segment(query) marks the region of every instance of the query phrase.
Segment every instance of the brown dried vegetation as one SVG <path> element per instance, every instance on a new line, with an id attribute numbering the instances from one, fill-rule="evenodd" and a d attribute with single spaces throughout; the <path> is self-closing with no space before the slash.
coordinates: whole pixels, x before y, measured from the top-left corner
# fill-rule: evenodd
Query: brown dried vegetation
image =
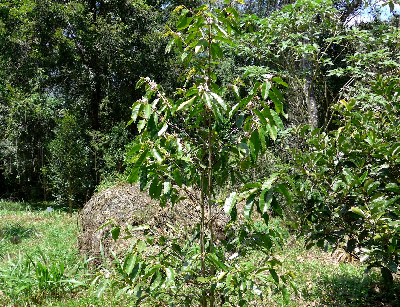
<path id="1" fill-rule="evenodd" d="M 156 200 L 152 200 L 145 191 L 141 191 L 137 184 L 120 183 L 93 196 L 87 203 L 79 214 L 80 233 L 78 237 L 79 251 L 84 254 L 95 257 L 93 265 L 97 266 L 102 263 L 100 244 L 103 248 L 105 259 L 109 262 L 113 260 L 111 249 L 118 255 L 123 255 L 124 251 L 128 249 L 133 239 L 138 238 L 143 239 L 147 233 L 157 237 L 163 236 L 186 239 L 193 234 L 193 230 L 200 221 L 200 207 L 198 203 L 198 193 L 189 188 L 180 190 L 180 194 L 184 199 L 172 206 L 161 208 Z M 215 208 L 214 220 L 216 237 L 221 237 L 228 220 L 223 211 L 219 208 Z M 127 228 L 143 225 L 149 225 L 149 230 L 131 232 L 133 237 L 129 239 L 119 239 L 114 241 L 110 233 L 112 227 L 117 225 L 121 227 L 120 238 L 130 235 Z M 102 229 L 98 229 L 109 221 L 113 222 Z"/>

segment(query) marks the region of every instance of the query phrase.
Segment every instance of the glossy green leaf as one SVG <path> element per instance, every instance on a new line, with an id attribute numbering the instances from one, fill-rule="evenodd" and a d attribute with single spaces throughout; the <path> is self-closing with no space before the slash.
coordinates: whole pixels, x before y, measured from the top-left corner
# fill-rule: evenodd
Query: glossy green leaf
<path id="1" fill-rule="evenodd" d="M 181 19 L 177 26 L 177 30 L 179 31 L 184 29 L 188 27 L 191 23 L 193 19 L 192 17 L 183 17 L 185 18 L 181 18 Z"/>
<path id="2" fill-rule="evenodd" d="M 357 207 L 351 207 L 350 210 L 351 212 L 355 213 L 360 216 L 364 218 L 366 218 L 366 213 L 365 215 L 364 211 Z"/>
<path id="3" fill-rule="evenodd" d="M 269 96 L 274 103 L 277 114 L 279 114 L 283 113 L 283 98 L 279 91 L 275 87 L 271 87 L 272 91 L 269 92 Z"/>
<path id="4" fill-rule="evenodd" d="M 258 131 L 256 130 L 251 134 L 250 141 L 253 146 L 252 146 L 254 150 L 252 153 L 255 157 L 257 157 L 260 150 L 261 144 L 261 143 Z"/>
<path id="5" fill-rule="evenodd" d="M 250 220 L 253 210 L 254 202 L 256 195 L 253 194 L 247 199 L 246 204 L 244 210 L 244 215 L 246 219 Z"/>
<path id="6" fill-rule="evenodd" d="M 272 79 L 273 81 L 282 85 L 286 87 L 288 87 L 288 84 L 285 82 L 279 77 L 273 77 Z"/>
<path id="7" fill-rule="evenodd" d="M 277 113 L 273 110 L 270 110 L 271 115 L 275 124 L 279 129 L 283 130 L 284 128 L 283 123 L 281 119 Z"/>
<path id="8" fill-rule="evenodd" d="M 261 94 L 263 99 L 266 100 L 268 98 L 270 87 L 271 89 L 271 83 L 269 81 L 265 81 L 262 85 L 261 90 Z"/>
<path id="9" fill-rule="evenodd" d="M 136 263 L 136 259 L 137 259 L 135 254 L 129 253 L 125 258 L 123 268 L 124 272 L 129 275 L 132 271 Z"/>
<path id="10" fill-rule="evenodd" d="M 259 200 L 259 204 L 261 212 L 261 214 L 267 213 L 268 209 L 269 210 L 271 203 L 273 199 L 273 189 L 265 189 L 261 192 Z"/>
<path id="11" fill-rule="evenodd" d="M 271 189 L 272 185 L 278 180 L 281 175 L 280 173 L 274 173 L 270 175 L 268 179 L 264 181 L 262 185 L 262 189 Z"/>
<path id="12" fill-rule="evenodd" d="M 267 126 L 269 122 L 267 120 L 263 114 L 261 113 L 262 112 L 256 109 L 253 110 L 253 111 L 257 116 L 260 120 L 260 121 L 263 125 Z"/>
<path id="13" fill-rule="evenodd" d="M 208 253 L 206 256 L 209 261 L 212 262 L 212 263 L 215 267 L 224 271 L 227 271 L 228 269 L 226 265 L 219 259 L 217 255 L 212 253 Z"/>
<path id="14" fill-rule="evenodd" d="M 171 267 L 166 267 L 165 269 L 166 277 L 166 281 L 170 283 L 174 282 L 175 277 L 175 273 L 173 268 Z"/>
<path id="15" fill-rule="evenodd" d="M 234 207 L 236 203 L 236 199 L 237 193 L 235 192 L 233 192 L 226 198 L 224 206 L 224 210 L 225 214 L 230 215 L 231 212 L 233 207 Z"/>
<path id="16" fill-rule="evenodd" d="M 277 130 L 275 125 L 271 126 L 272 125 L 267 125 L 267 128 L 270 136 L 272 140 L 276 141 L 277 137 Z"/>
<path id="17" fill-rule="evenodd" d="M 175 41 L 175 38 L 172 38 L 169 42 L 166 47 L 165 52 L 168 53 L 170 52 L 173 45 Z"/>
<path id="18" fill-rule="evenodd" d="M 284 184 L 277 183 L 276 185 L 277 187 L 277 191 L 284 195 L 289 205 L 292 204 L 292 200 L 291 195 L 288 190 L 286 185 Z"/>
<path id="19" fill-rule="evenodd" d="M 138 131 L 139 133 L 142 132 L 142 131 L 146 125 L 147 121 L 145 120 L 140 120 L 137 126 Z"/>
<path id="20" fill-rule="evenodd" d="M 150 118 L 150 117 L 152 113 L 151 105 L 148 104 L 144 106 L 144 118 L 146 118 L 146 119 Z"/>
<path id="21" fill-rule="evenodd" d="M 140 111 L 141 105 L 140 103 L 135 103 L 132 109 L 132 113 L 131 118 L 132 122 L 135 122 L 137 118 Z"/>
<path id="22" fill-rule="evenodd" d="M 114 227 L 111 229 L 112 237 L 114 240 L 117 240 L 119 236 L 120 232 L 120 227 L 118 226 L 116 227 Z"/>
<path id="23" fill-rule="evenodd" d="M 211 51 L 212 57 L 214 60 L 218 58 L 221 59 L 223 58 L 223 54 L 222 50 L 219 45 L 218 43 L 212 43 L 211 46 Z"/>
<path id="24" fill-rule="evenodd" d="M 222 98 L 218 95 L 216 93 L 210 92 L 209 94 L 213 97 L 224 111 L 226 111 L 227 106 L 226 105 L 226 104 Z"/>
<path id="25" fill-rule="evenodd" d="M 179 187 L 182 187 L 182 179 L 181 172 L 178 168 L 174 169 L 173 174 L 174 179 L 176 183 Z"/>
<path id="26" fill-rule="evenodd" d="M 279 284 L 279 278 L 275 270 L 276 269 L 271 269 L 273 268 L 269 269 L 269 271 L 272 277 L 276 284 Z"/>
<path id="27" fill-rule="evenodd" d="M 400 186 L 399 186 L 395 183 L 390 183 L 385 186 L 385 190 L 393 192 L 400 194 Z"/>
<path id="28" fill-rule="evenodd" d="M 188 100 L 187 100 L 182 103 L 181 103 L 177 109 L 177 111 L 184 111 L 191 107 L 191 106 L 196 100 L 197 96 L 193 96 L 193 97 Z"/>
<path id="29" fill-rule="evenodd" d="M 162 128 L 158 131 L 157 135 L 160 136 L 161 136 L 166 132 L 168 128 L 168 124 L 166 123 L 165 123 Z"/>
<path id="30" fill-rule="evenodd" d="M 139 144 L 136 144 L 130 148 L 127 155 L 128 157 L 133 155 L 139 151 L 142 147 L 142 144 L 138 143 Z"/>
<path id="31" fill-rule="evenodd" d="M 156 148 L 152 148 L 151 153 L 154 158 L 159 162 L 161 162 L 163 160 L 160 154 L 160 153 Z"/>

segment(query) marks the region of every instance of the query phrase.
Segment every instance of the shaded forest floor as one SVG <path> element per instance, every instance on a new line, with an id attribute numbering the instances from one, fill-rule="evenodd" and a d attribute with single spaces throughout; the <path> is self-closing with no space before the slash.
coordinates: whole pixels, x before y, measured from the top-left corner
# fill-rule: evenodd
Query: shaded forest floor
<path id="1" fill-rule="evenodd" d="M 98 297 L 97 290 L 92 281 L 103 273 L 90 271 L 87 265 L 88 261 L 79 255 L 76 238 L 78 233 L 77 214 L 70 215 L 62 210 L 46 212 L 46 203 L 36 206 L 0 201 L 0 306 L 129 306 L 130 297 L 114 298 L 115 293 L 106 290 L 102 296 Z M 277 258 L 283 261 L 282 270 L 292 270 L 296 276 L 295 281 L 298 288 L 298 294 L 293 293 L 289 306 L 372 306 L 400 307 L 400 284 L 398 278 L 393 289 L 387 289 L 383 286 L 378 271 L 365 272 L 365 266 L 359 263 L 342 263 L 337 261 L 338 255 L 316 249 L 305 250 L 303 241 L 289 234 L 283 229 L 285 244 L 277 250 Z M 266 295 L 263 306 L 282 306 L 281 297 L 277 294 L 271 293 Z M 274 221 L 275 227 L 279 227 L 279 221 Z"/>

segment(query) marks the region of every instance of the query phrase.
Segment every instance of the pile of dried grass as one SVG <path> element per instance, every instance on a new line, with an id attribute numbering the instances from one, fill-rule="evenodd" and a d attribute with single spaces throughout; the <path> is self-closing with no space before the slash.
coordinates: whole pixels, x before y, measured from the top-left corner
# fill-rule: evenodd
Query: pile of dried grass
<path id="1" fill-rule="evenodd" d="M 133 184 L 122 183 L 110 188 L 106 189 L 92 197 L 79 214 L 79 219 L 81 228 L 81 232 L 78 237 L 80 253 L 95 257 L 93 265 L 97 266 L 102 263 L 100 244 L 102 245 L 105 258 L 110 263 L 113 259 L 110 249 L 118 255 L 122 255 L 124 251 L 128 249 L 132 239 L 114 241 L 109 234 L 113 224 L 111 224 L 99 230 L 102 226 L 112 219 L 114 225 L 121 225 L 121 237 L 125 236 L 124 230 L 129 226 L 148 225 L 152 234 L 177 237 L 185 239 L 192 234 L 192 230 L 200 221 L 200 207 L 195 199 L 198 195 L 191 190 L 181 191 L 182 196 L 187 198 L 172 206 L 168 206 L 162 209 L 157 202 L 151 199 L 146 192 L 140 191 L 139 185 Z M 228 220 L 220 208 L 214 218 L 217 228 L 216 235 L 219 237 L 223 236 L 224 229 Z M 146 234 L 143 232 L 134 232 L 135 236 L 142 238 Z"/>

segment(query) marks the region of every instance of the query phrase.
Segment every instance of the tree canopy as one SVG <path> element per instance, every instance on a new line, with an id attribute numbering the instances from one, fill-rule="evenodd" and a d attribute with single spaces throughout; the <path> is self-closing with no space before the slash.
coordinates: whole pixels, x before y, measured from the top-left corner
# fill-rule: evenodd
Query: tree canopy
<path id="1" fill-rule="evenodd" d="M 136 181 L 164 206 L 179 200 L 178 187 L 190 185 L 202 190 L 201 204 L 224 204 L 226 212 L 235 220 L 237 216 L 236 199 L 245 201 L 244 215 L 248 220 L 256 210 L 267 223 L 271 214 L 285 216 L 293 226 L 308 236 L 310 244 L 343 246 L 348 252 L 373 267 L 378 267 L 389 284 L 399 265 L 399 128 L 400 21 L 394 1 L 387 1 L 391 14 L 385 21 L 377 14 L 367 22 L 350 22 L 370 1 L 344 1 L 215 1 L 75 0 L 68 1 L 38 0 L 2 0 L 0 8 L 0 197 L 35 200 L 53 200 L 73 210 L 85 202 L 101 182 L 118 176 Z M 212 225 L 210 227 L 209 255 L 213 255 Z M 201 248 L 203 254 L 207 251 L 203 240 Z"/>

